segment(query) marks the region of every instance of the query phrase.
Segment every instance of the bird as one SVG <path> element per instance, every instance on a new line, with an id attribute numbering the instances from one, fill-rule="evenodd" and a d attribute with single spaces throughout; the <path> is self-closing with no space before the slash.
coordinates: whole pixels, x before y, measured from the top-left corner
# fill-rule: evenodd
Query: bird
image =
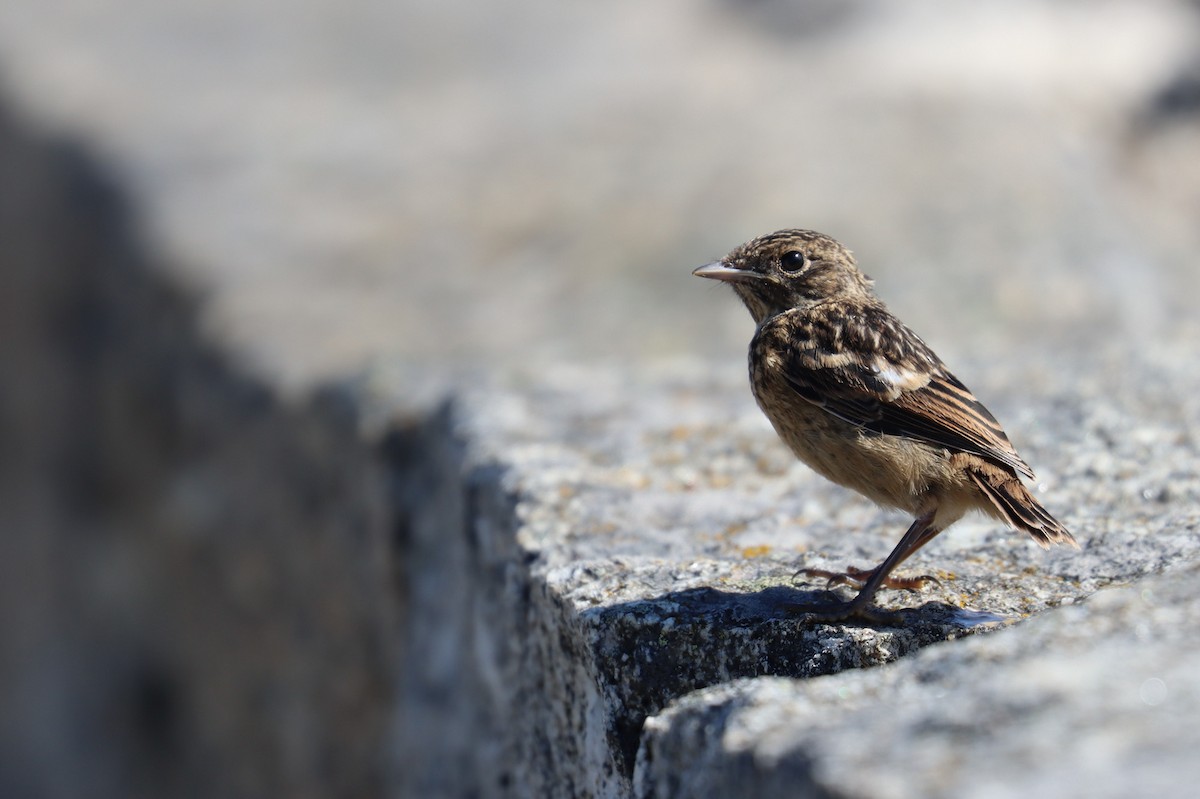
<path id="1" fill-rule="evenodd" d="M 857 594 L 845 601 L 794 604 L 793 610 L 831 621 L 859 618 L 871 622 L 894 621 L 895 615 L 871 604 L 880 588 L 920 589 L 934 577 L 893 577 L 891 572 L 969 511 L 979 511 L 1027 534 L 1044 549 L 1055 543 L 1079 547 L 1072 535 L 1033 495 L 1021 479 L 1037 479 L 994 416 L 916 333 L 893 315 L 875 293 L 872 280 L 859 270 L 853 253 L 834 238 L 812 230 L 786 229 L 753 239 L 720 260 L 694 269 L 693 275 L 728 283 L 749 311 L 756 325 L 747 356 L 753 396 L 781 439 L 799 459 L 825 478 L 855 491 L 878 504 L 911 514 L 914 520 L 886 558 L 872 570 L 849 568 L 843 573 L 804 568 L 797 572 L 859 587 Z"/>

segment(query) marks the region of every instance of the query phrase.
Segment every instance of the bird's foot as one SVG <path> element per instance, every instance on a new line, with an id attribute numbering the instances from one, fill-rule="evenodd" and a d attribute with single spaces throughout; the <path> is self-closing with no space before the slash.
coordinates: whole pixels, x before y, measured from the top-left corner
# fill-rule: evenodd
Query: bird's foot
<path id="1" fill-rule="evenodd" d="M 805 617 L 809 620 L 820 622 L 834 622 L 856 620 L 879 626 L 903 626 L 903 619 L 900 611 L 890 611 L 872 605 L 850 601 L 798 603 L 785 603 L 784 608 L 791 614 Z"/>
<path id="2" fill-rule="evenodd" d="M 824 579 L 827 587 L 847 585 L 857 588 L 864 586 L 874 573 L 874 570 L 866 570 L 848 566 L 845 571 L 839 572 L 817 569 L 802 568 L 793 574 L 793 580 L 802 575 L 809 578 Z M 888 576 L 880 583 L 879 588 L 899 589 L 911 591 L 920 590 L 930 583 L 941 586 L 940 580 L 931 575 L 920 575 L 910 577 Z"/>

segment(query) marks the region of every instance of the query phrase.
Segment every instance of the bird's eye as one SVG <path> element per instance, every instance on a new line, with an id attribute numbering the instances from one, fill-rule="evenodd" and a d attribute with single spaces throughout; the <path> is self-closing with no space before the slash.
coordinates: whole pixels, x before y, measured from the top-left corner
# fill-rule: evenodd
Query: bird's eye
<path id="1" fill-rule="evenodd" d="M 799 271 L 804 267 L 806 260 L 804 253 L 797 251 L 788 251 L 781 257 L 780 262 L 782 269 L 786 271 L 793 272 Z"/>

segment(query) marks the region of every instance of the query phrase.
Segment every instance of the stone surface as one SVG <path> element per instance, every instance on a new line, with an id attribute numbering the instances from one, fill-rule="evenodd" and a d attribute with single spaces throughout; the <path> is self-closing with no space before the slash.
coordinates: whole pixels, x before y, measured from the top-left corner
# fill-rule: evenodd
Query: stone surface
<path id="1" fill-rule="evenodd" d="M 887 591 L 882 601 L 904 610 L 902 627 L 812 624 L 788 611 L 788 603 L 823 591 L 792 580 L 795 568 L 877 563 L 908 522 L 822 481 L 791 460 L 750 401 L 742 365 L 723 360 L 550 367 L 486 374 L 382 365 L 303 404 L 287 404 L 237 370 L 197 331 L 191 303 L 140 245 L 118 195 L 75 148 L 44 144 L 7 119 L 3 137 L 5 259 L 3 375 L 20 375 L 3 395 L 5 528 L 0 619 L 5 635 L 0 787 L 14 795 L 171 795 L 630 796 L 742 784 L 766 791 L 783 784 L 832 791 L 850 770 L 863 796 L 929 787 L 915 771 L 910 782 L 859 769 L 850 757 L 754 720 L 736 751 L 706 736 L 742 705 L 752 709 L 804 691 L 791 682 L 736 682 L 756 677 L 816 678 L 849 669 L 879 697 L 903 680 L 883 665 L 934 650 L 948 686 L 990 685 L 992 658 L 973 658 L 978 646 L 1012 646 L 1012 669 L 1035 668 L 1056 651 L 1025 617 L 1084 618 L 1122 583 L 1163 595 L 1166 620 L 1181 589 L 1138 580 L 1197 559 L 1199 381 L 1187 338 L 1162 337 L 1152 350 L 1120 337 L 1088 350 L 1046 345 L 1010 359 L 962 359 L 953 366 L 1001 418 L 1045 482 L 1039 490 L 1084 546 L 1043 552 L 987 520 L 967 520 L 931 544 L 911 565 L 941 581 L 920 594 Z M 1154 745 L 1116 711 L 1086 716 L 1096 733 L 1054 763 L 1064 770 L 1092 766 L 1090 743 L 1111 734 L 1122 757 Z M 1108 686 L 1126 635 L 1116 627 L 1092 649 L 1062 653 L 1062 668 Z M 824 706 L 826 741 L 854 740 L 869 713 Z M 1001 727 L 1021 697 L 999 688 L 969 702 Z M 1139 676 L 1138 690 L 1152 701 L 1182 682 L 1178 670 Z M 949 763 L 969 752 L 945 734 L 928 753 Z M 1061 700 L 1087 712 L 1084 692 Z"/>
<path id="2" fill-rule="evenodd" d="M 437 424 L 460 444 L 457 459 L 465 496 L 452 524 L 428 522 L 404 561 L 407 572 L 447 605 L 431 629 L 411 628 L 406 651 L 462 651 L 454 673 L 458 684 L 488 683 L 481 716 L 480 692 L 457 693 L 426 683 L 407 693 L 414 700 L 402 722 L 421 745 L 398 750 L 405 774 L 427 774 L 423 789 L 461 793 L 472 772 L 427 768 L 430 730 L 459 717 L 458 743 L 471 723 L 486 730 L 495 771 L 474 789 L 510 795 L 627 795 L 643 720 L 692 690 L 758 674 L 808 677 L 888 663 L 929 644 L 986 632 L 1200 556 L 1197 458 L 1197 381 L 1182 348 L 1159 350 L 1156 362 L 1081 357 L 1054 371 L 1023 363 L 1019 390 L 987 379 L 972 385 L 1010 426 L 1018 445 L 1042 474 L 1056 476 L 1043 490 L 1046 501 L 1078 536 L 1084 549 L 1043 551 L 988 520 L 966 520 L 922 551 L 910 568 L 934 573 L 943 582 L 918 594 L 885 592 L 883 602 L 907 610 L 900 628 L 811 624 L 788 613 L 787 604 L 820 589 L 791 579 L 798 566 L 874 565 L 890 548 L 908 520 L 877 509 L 795 465 L 750 402 L 743 375 L 720 375 L 701 363 L 639 370 L 558 369 L 520 380 L 475 380 L 457 388 Z M 688 774 L 693 743 L 668 714 L 650 743 L 680 741 L 643 782 L 659 790 Z M 369 408 L 392 408 L 413 381 L 409 373 L 378 370 L 361 387 Z M 726 790 L 741 768 L 713 760 L 712 774 L 698 771 L 696 786 L 722 786 L 708 795 L 755 796 Z M 445 532 L 465 524 L 464 541 Z"/>
<path id="3" fill-rule="evenodd" d="M 994 717 L 977 726 L 1008 730 L 1019 688 L 966 698 L 992 671 L 1068 667 L 1107 691 L 1128 636 L 1117 626 L 1071 652 L 1054 648 L 1053 619 L 1088 619 L 1104 593 L 1196 559 L 1196 295 L 1198 119 L 1190 94 L 1200 24 L 1185 0 L 784 3 L 472 3 L 77 2 L 18 4 L 0 17 L 4 89 L 26 115 L 87 145 L 47 143 L 4 116 L 0 128 L 0 632 L 0 793 L 6 795 L 630 796 L 644 717 L 652 717 L 637 790 L 663 793 L 714 784 L 862 792 L 942 790 L 919 771 L 870 772 L 833 744 L 861 734 L 870 712 L 819 705 L 829 749 L 759 719 L 734 745 L 704 735 L 736 711 L 841 683 L 742 682 L 690 700 L 693 690 L 766 674 L 806 679 L 854 666 L 863 693 L 885 698 L 908 668 Z M 792 581 L 796 567 L 877 563 L 908 522 L 825 484 L 791 461 L 752 406 L 742 372 L 750 321 L 729 294 L 686 273 L 752 235 L 791 224 L 824 229 L 849 243 L 888 301 L 994 410 L 1044 481 L 1039 492 L 1085 547 L 1044 553 L 989 521 L 964 520 L 912 563 L 941 581 L 920 594 L 884 593 L 882 601 L 909 609 L 897 628 L 805 624 L 785 606 L 821 588 Z M 1115 708 L 1089 709 L 1084 683 L 1060 694 L 1063 717 L 1086 719 L 1089 733 L 1051 765 L 1106 775 L 1095 751 L 1146 752 L 1157 739 Z M 944 765 L 966 757 L 953 717 L 924 739 L 916 710 L 891 728 L 932 744 L 922 755 Z M 1015 744 L 985 766 L 1058 785 Z M 1139 696 L 1176 698 L 1177 670 L 1140 681 Z M 1165 631 L 1144 650 L 1185 661 L 1193 652 Z M 130 214 L 84 150 L 97 155 L 134 200 Z M 1155 774 L 1191 773 L 1167 744 Z M 1002 662 L 969 655 L 999 640 L 1016 654 Z M 1190 604 L 1164 593 L 1186 631 Z M 947 668 L 885 666 L 913 655 Z M 309 396 L 317 380 L 334 376 L 340 385 Z"/>
<path id="4" fill-rule="evenodd" d="M 504 3 L 344 0 L 295 4 L 286 0 L 182 2 L 66 0 L 16 3 L 0 20 L 3 76 L 11 94 L 45 123 L 88 137 L 126 176 L 154 235 L 189 280 L 211 293 L 205 324 L 267 376 L 295 388 L 349 373 L 374 358 L 492 363 L 714 352 L 736 357 L 747 334 L 744 313 L 715 288 L 687 288 L 687 271 L 751 237 L 788 225 L 821 229 L 848 243 L 897 309 L 944 354 L 1009 351 L 1018 330 L 1030 341 L 1152 334 L 1181 324 L 1200 285 L 1192 254 L 1200 248 L 1197 114 L 1159 100 L 1191 68 L 1200 32 L 1194 4 L 1181 0 L 1101 0 L 1084 4 L 1040 0 L 835 3 L 719 2 L 617 0 L 598 6 L 527 0 Z"/>
<path id="5" fill-rule="evenodd" d="M 0 795 L 5 797 L 380 796 L 388 781 L 382 756 L 398 656 L 391 630 L 398 611 L 387 567 L 382 474 L 351 419 L 329 402 L 286 406 L 266 386 L 238 370 L 197 331 L 195 304 L 145 249 L 120 192 L 78 148 L 40 138 L 0 108 L 0 531 Z"/>
<path id="6" fill-rule="evenodd" d="M 1081 604 L 1059 608 L 1021 626 L 971 640 L 935 646 L 891 666 L 805 681 L 777 679 L 744 680 L 695 693 L 647 722 L 637 773 L 637 796 L 648 798 L 723 796 L 788 797 L 815 796 L 898 797 L 1116 797 L 1189 794 L 1200 776 L 1194 753 L 1199 744 L 1200 680 L 1194 667 L 1200 652 L 1200 567 L 1194 562 L 1127 587 L 1102 590 Z"/>

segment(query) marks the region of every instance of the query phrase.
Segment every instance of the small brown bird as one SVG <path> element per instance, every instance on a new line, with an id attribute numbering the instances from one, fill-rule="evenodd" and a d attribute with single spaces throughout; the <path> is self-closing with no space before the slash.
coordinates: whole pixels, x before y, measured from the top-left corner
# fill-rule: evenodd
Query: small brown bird
<path id="1" fill-rule="evenodd" d="M 740 246 L 720 261 L 696 269 L 693 274 L 730 283 L 758 325 L 749 348 L 750 383 L 757 402 L 781 438 L 802 461 L 829 480 L 855 490 L 879 504 L 908 511 L 916 518 L 893 551 L 873 570 L 848 569 L 844 574 L 802 569 L 808 574 L 862 586 L 850 601 L 796 608 L 828 620 L 859 617 L 882 622 L 888 615 L 870 605 L 878 588 L 918 588 L 932 577 L 891 578 L 892 571 L 968 511 L 979 510 L 1029 534 L 1045 549 L 1051 542 L 1077 545 L 1069 532 L 1035 499 L 1020 479 L 1035 477 L 993 416 L 915 333 L 893 316 L 872 291 L 872 281 L 859 271 L 851 252 L 834 239 L 813 231 L 795 229 L 776 232 Z"/>

